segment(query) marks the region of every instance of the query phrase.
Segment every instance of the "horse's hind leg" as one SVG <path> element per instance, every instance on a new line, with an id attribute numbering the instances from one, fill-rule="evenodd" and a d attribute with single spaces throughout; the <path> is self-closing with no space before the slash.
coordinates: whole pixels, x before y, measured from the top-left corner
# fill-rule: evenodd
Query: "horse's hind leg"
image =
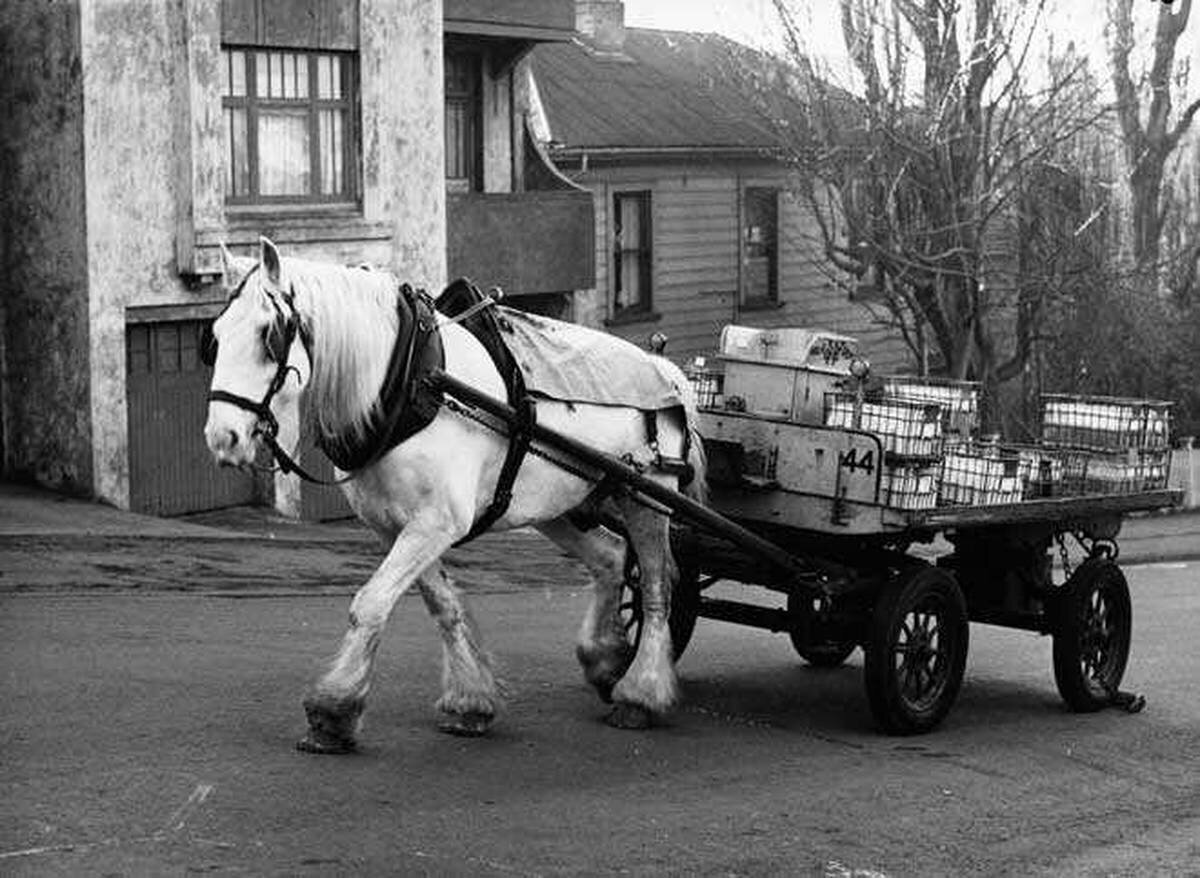
<path id="1" fill-rule="evenodd" d="M 593 594 L 579 631 L 576 654 L 588 683 L 595 687 L 604 701 L 611 701 L 612 689 L 632 661 L 633 651 L 619 613 L 619 609 L 625 570 L 626 545 L 624 539 L 604 527 L 581 530 L 564 517 L 538 525 L 540 531 L 563 549 L 579 559 L 588 568 L 593 580 Z"/>
<path id="2" fill-rule="evenodd" d="M 664 514 L 626 497 L 618 500 L 637 556 L 641 575 L 640 585 L 643 615 L 641 635 L 633 662 L 613 689 L 614 709 L 609 718 L 610 724 L 623 728 L 646 728 L 654 715 L 665 713 L 677 703 L 679 696 L 678 682 L 674 670 L 672 646 L 668 620 L 671 590 L 678 576 L 670 549 L 669 518 Z"/>
<path id="3" fill-rule="evenodd" d="M 439 562 L 427 569 L 420 577 L 421 594 L 431 615 L 438 624 L 443 638 L 443 653 L 442 694 L 436 706 L 445 716 L 439 726 L 442 731 L 457 735 L 474 736 L 485 734 L 497 710 L 497 689 L 489 659 L 479 643 L 477 627 L 463 603 L 460 593 Z"/>

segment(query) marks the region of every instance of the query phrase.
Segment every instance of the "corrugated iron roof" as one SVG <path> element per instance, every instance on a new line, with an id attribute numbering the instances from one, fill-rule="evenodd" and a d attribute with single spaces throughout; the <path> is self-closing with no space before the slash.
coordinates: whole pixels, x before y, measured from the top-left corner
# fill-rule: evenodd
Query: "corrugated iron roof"
<path id="1" fill-rule="evenodd" d="M 601 53 L 580 42 L 540 46 L 532 53 L 533 67 L 555 147 L 645 150 L 668 149 L 768 149 L 780 145 L 778 136 L 753 97 L 749 77 L 753 71 L 779 67 L 778 62 L 763 63 L 767 56 L 717 34 L 626 28 L 622 53 Z"/>

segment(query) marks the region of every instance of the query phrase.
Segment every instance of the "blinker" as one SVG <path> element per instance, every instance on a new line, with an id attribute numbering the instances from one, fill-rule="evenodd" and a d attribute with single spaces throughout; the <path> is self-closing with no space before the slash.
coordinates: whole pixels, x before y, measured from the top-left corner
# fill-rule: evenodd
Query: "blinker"
<path id="1" fill-rule="evenodd" d="M 263 329 L 263 343 L 267 359 L 280 365 L 286 361 L 289 349 L 296 332 L 295 323 L 280 314 L 272 323 Z M 218 352 L 218 343 L 210 323 L 205 324 L 201 331 L 199 342 L 199 353 L 201 362 L 208 367 L 214 367 Z"/>
<path id="2" fill-rule="evenodd" d="M 201 362 L 206 366 L 211 367 L 215 365 L 218 350 L 216 337 L 212 329 L 212 321 L 205 323 L 201 331 L 199 341 L 199 353 Z"/>

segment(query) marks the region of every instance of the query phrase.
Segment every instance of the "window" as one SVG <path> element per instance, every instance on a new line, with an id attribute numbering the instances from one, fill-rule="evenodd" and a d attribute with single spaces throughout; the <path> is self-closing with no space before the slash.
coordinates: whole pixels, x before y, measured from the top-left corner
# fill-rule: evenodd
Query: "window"
<path id="1" fill-rule="evenodd" d="M 614 194 L 613 217 L 613 294 L 611 316 L 617 318 L 626 315 L 647 313 L 651 311 L 652 271 L 650 193 L 645 191 L 633 192 L 622 192 Z"/>
<path id="2" fill-rule="evenodd" d="M 227 134 L 226 201 L 230 204 L 346 202 L 356 200 L 356 141 L 352 110 L 353 106 L 355 53 L 225 46 L 222 53 L 224 81 L 223 103 Z"/>
<path id="3" fill-rule="evenodd" d="M 743 260 L 742 291 L 743 302 L 747 304 L 765 304 L 778 302 L 778 210 L 779 190 L 774 188 L 748 187 L 744 191 L 742 256 Z"/>
<path id="4" fill-rule="evenodd" d="M 453 191 L 478 191 L 482 189 L 481 173 L 482 157 L 480 85 L 481 67 L 479 54 L 447 48 L 445 55 L 445 173 L 448 187 Z"/>

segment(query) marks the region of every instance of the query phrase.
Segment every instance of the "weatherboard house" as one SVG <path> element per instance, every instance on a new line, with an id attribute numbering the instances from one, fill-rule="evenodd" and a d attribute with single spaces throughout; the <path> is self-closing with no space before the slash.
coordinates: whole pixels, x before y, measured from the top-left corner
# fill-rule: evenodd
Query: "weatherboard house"
<path id="1" fill-rule="evenodd" d="M 667 354 L 680 361 L 712 351 L 724 324 L 821 327 L 858 337 L 878 368 L 896 372 L 909 361 L 905 347 L 870 308 L 836 289 L 823 262 L 819 227 L 811 213 L 793 192 L 794 172 L 779 156 L 779 137 L 746 92 L 745 66 L 757 53 L 721 35 L 626 27 L 621 3 L 614 0 L 579 0 L 576 5 L 577 40 L 539 45 L 532 53 L 534 129 L 559 171 L 592 194 L 595 207 L 595 287 L 575 293 L 573 318 L 643 344 L 656 331 L 668 335 Z"/>

